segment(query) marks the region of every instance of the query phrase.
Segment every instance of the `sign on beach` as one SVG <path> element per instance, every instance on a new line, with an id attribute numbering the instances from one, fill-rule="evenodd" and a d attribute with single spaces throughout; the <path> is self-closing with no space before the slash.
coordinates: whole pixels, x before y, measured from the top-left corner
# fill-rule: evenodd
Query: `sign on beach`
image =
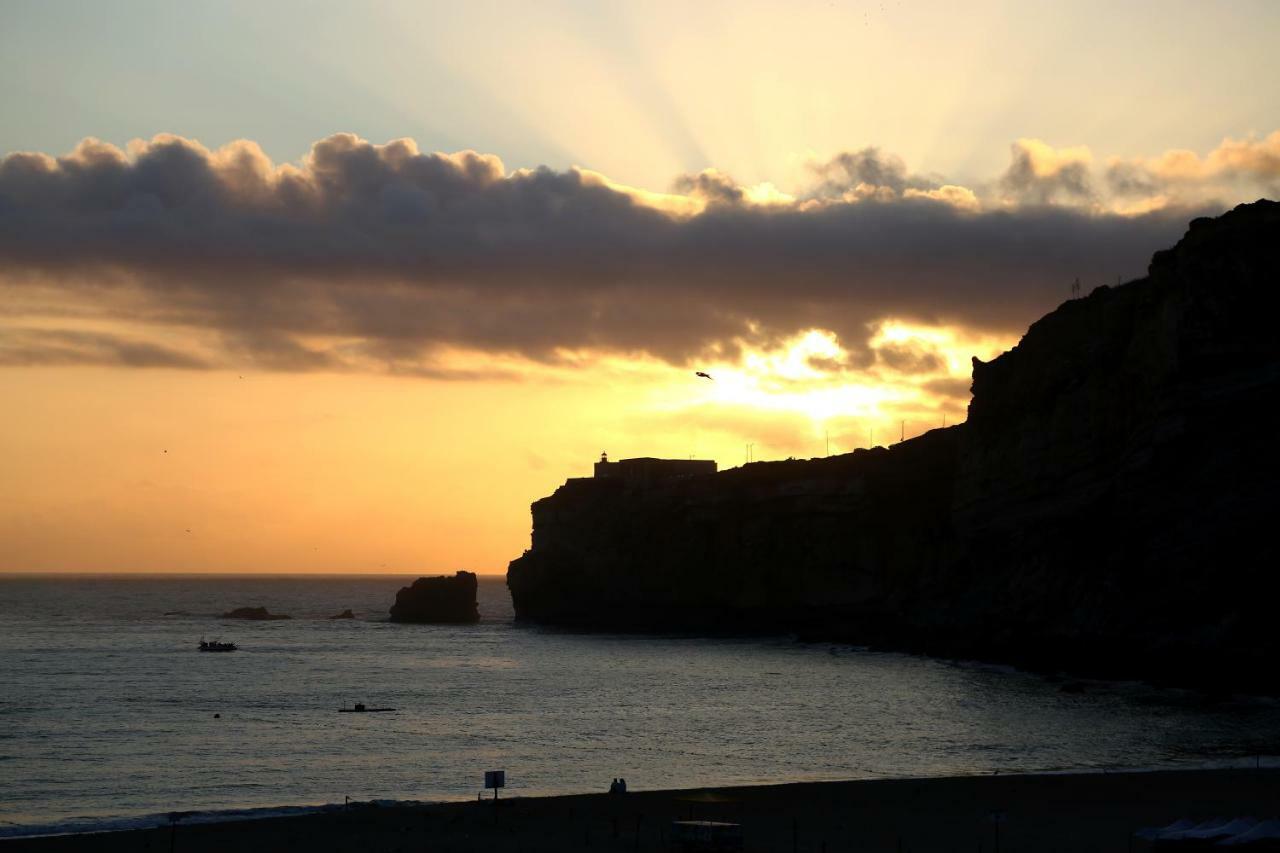
<path id="1" fill-rule="evenodd" d="M 484 789 L 496 789 L 505 787 L 505 771 L 501 770 L 484 771 Z"/>

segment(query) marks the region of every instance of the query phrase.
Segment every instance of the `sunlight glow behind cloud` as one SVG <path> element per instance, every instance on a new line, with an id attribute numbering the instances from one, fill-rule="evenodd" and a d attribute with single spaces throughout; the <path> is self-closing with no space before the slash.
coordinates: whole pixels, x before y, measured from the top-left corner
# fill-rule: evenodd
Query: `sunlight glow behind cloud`
<path id="1" fill-rule="evenodd" d="M 826 330 L 849 352 L 865 352 L 868 329 L 888 319 L 1010 333 L 1050 306 L 1063 283 L 1079 276 L 1095 282 L 1135 275 L 1151 251 L 1172 239 L 1192 214 L 1213 209 L 1225 186 L 1239 198 L 1275 181 L 1275 140 L 1228 140 L 1201 159 L 1172 154 L 1111 165 L 1106 184 L 1096 180 L 1089 149 L 1019 139 L 1003 176 L 970 188 L 910 170 L 901 158 L 869 147 L 808 165 L 808 182 L 783 190 L 769 184 L 745 185 L 713 167 L 676 177 L 668 192 L 631 187 L 584 168 L 508 170 L 497 156 L 470 151 L 424 154 L 411 138 L 375 145 L 348 133 L 322 139 L 300 163 L 274 164 L 254 142 L 241 140 L 212 151 L 191 140 L 164 134 L 122 149 L 88 138 L 65 157 L 19 152 L 0 159 L 0 277 L 13 291 L 6 323 L 15 332 L 0 352 L 3 364 L 91 363 L 444 374 L 443 361 L 451 349 L 546 361 L 570 351 L 653 356 L 686 365 L 732 347 L 769 348 L 808 329 Z M 91 341 L 73 317 L 96 317 L 118 323 L 118 341 L 99 328 Z M 185 327 L 193 346 L 166 349 L 155 337 Z M 67 317 L 62 328 L 35 321 Z"/>

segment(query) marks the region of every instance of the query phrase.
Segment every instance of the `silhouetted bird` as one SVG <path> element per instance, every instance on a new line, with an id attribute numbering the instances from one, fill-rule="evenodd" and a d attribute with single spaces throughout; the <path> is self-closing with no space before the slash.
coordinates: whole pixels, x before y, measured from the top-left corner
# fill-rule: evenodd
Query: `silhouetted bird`
<path id="1" fill-rule="evenodd" d="M 712 376 L 707 373 L 700 371 L 696 371 L 695 376 L 703 378 L 714 381 Z"/>

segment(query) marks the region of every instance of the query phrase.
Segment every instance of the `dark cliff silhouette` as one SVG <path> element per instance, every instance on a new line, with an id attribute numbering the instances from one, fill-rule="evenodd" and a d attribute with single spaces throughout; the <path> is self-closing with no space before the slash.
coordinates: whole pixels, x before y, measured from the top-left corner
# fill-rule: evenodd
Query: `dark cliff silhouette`
<path id="1" fill-rule="evenodd" d="M 477 599 L 478 579 L 475 573 L 460 570 L 453 576 L 422 577 L 397 592 L 395 602 L 390 609 L 391 622 L 434 623 L 473 623 L 479 621 Z"/>
<path id="2" fill-rule="evenodd" d="M 1254 691 L 1280 691 L 1269 584 L 1277 561 L 1273 498 L 1280 456 L 1270 405 L 1280 397 L 1280 336 L 1275 328 L 1280 287 L 1280 203 L 1259 200 L 1212 219 L 1196 219 L 1176 247 L 1156 253 L 1145 278 L 1069 301 L 1034 324 L 1015 348 L 986 364 L 975 359 L 968 422 L 896 445 L 823 459 L 755 464 L 729 471 L 643 485 L 608 479 L 573 480 L 533 506 L 533 547 L 509 566 L 508 579 L 518 619 L 609 630 L 792 631 L 806 636 L 1108 676 L 1131 676 Z"/>

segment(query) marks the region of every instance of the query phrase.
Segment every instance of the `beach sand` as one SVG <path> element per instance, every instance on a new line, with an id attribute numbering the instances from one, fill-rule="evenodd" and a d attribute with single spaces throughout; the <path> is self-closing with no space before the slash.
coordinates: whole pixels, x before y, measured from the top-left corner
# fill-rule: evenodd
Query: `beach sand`
<path id="1" fill-rule="evenodd" d="M 0 851 L 172 851 L 184 853 L 278 851 L 387 851 L 666 851 L 672 820 L 690 818 L 741 822 L 747 851 L 877 851 L 913 853 L 961 851 L 1063 853 L 1070 851 L 1143 851 L 1148 845 L 1131 837 L 1136 829 L 1168 824 L 1176 819 L 1247 815 L 1259 818 L 1280 816 L 1280 769 L 996 776 L 793 784 L 682 791 L 635 791 L 619 796 L 600 794 L 521 799 L 512 791 L 498 803 L 475 801 L 412 806 L 353 805 L 347 810 L 298 816 L 118 832 L 15 839 L 0 842 Z"/>

